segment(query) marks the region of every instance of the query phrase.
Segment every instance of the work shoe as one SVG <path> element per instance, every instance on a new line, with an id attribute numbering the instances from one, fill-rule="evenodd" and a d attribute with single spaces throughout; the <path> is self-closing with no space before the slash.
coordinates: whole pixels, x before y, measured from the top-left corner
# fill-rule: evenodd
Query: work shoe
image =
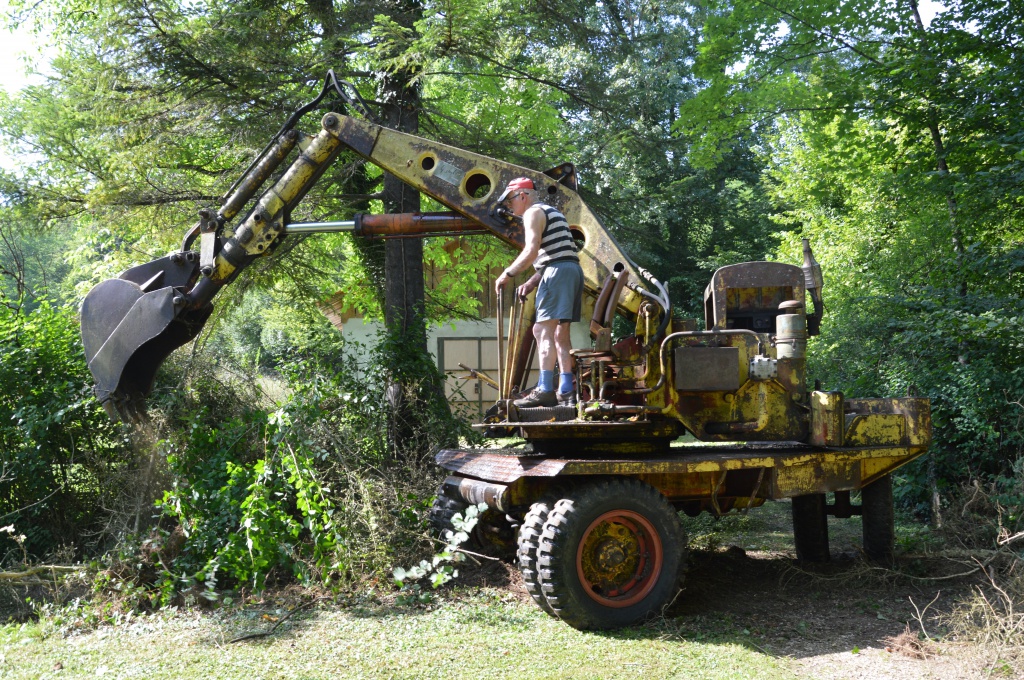
<path id="1" fill-rule="evenodd" d="M 565 392 L 557 391 L 556 394 L 557 402 L 559 406 L 577 406 L 577 397 L 575 391 Z"/>
<path id="2" fill-rule="evenodd" d="M 518 399 L 513 402 L 514 406 L 521 408 L 544 407 L 552 407 L 557 405 L 558 401 L 554 391 L 543 391 L 536 387 L 535 389 L 522 398 Z"/>

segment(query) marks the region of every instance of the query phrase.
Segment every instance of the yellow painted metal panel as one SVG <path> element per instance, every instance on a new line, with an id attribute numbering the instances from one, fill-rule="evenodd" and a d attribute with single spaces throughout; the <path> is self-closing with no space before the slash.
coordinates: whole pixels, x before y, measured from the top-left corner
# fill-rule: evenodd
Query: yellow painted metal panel
<path id="1" fill-rule="evenodd" d="M 844 415 L 844 395 L 840 392 L 829 392 L 813 391 L 811 395 L 811 429 L 809 441 L 812 445 L 825 446 L 842 446 L 844 442 L 844 435 L 846 427 Z"/>
<path id="2" fill-rule="evenodd" d="M 853 446 L 867 446 L 903 443 L 906 439 L 906 417 L 902 414 L 868 414 L 856 416 L 848 427 L 846 435 L 846 444 Z"/>

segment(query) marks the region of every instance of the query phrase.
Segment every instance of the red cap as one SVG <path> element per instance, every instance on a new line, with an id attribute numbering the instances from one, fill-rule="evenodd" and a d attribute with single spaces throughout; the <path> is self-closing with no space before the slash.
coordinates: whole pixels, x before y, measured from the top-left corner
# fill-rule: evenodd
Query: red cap
<path id="1" fill-rule="evenodd" d="M 513 179 L 509 182 L 505 190 L 497 200 L 499 203 L 505 200 L 512 191 L 525 189 L 534 190 L 535 188 L 533 180 L 525 177 L 521 177 Z"/>

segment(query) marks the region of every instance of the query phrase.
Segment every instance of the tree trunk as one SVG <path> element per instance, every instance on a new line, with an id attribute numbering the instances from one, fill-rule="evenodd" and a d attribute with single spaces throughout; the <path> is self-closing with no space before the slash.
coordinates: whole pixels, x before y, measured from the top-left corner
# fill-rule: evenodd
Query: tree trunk
<path id="1" fill-rule="evenodd" d="M 451 415 L 438 374 L 427 351 L 423 253 L 423 238 L 399 238 L 380 241 L 356 240 L 371 283 L 384 292 L 378 298 L 382 304 L 387 333 L 383 350 L 391 381 L 387 388 L 386 398 L 389 405 L 388 448 L 392 460 L 408 462 L 410 454 L 417 459 L 431 450 L 446 435 L 438 430 L 438 422 L 450 423 Z M 381 125 L 415 135 L 419 128 L 420 94 L 418 85 L 408 85 L 414 79 L 408 70 L 395 73 L 386 72 L 380 81 L 379 90 Z M 385 213 L 405 213 L 420 211 L 420 193 L 389 173 L 384 173 L 382 195 Z M 344 52 L 329 47 L 345 30 L 335 4 L 329 0 L 311 0 L 308 4 L 310 14 L 322 28 L 322 37 L 331 56 L 345 60 Z M 373 6 L 373 12 L 385 14 L 401 25 L 411 29 L 422 16 L 423 0 L 384 0 Z M 371 181 L 364 177 L 362 190 L 371 193 Z"/>
<path id="2" fill-rule="evenodd" d="M 423 238 L 388 239 L 385 243 L 385 323 L 391 331 L 400 333 L 412 345 L 409 350 L 426 352 L 424 293 Z M 419 94 L 417 86 L 407 87 L 408 74 L 398 73 L 385 78 L 383 84 L 383 122 L 386 127 L 413 134 L 418 133 Z M 383 199 L 385 213 L 405 213 L 420 211 L 420 193 L 390 173 L 384 176 Z"/>
<path id="3" fill-rule="evenodd" d="M 385 240 L 385 321 L 389 338 L 389 351 L 395 354 L 390 362 L 393 382 L 388 386 L 387 398 L 390 408 L 388 434 L 388 450 L 395 460 L 416 460 L 429 453 L 437 434 L 428 427 L 433 415 L 451 416 L 442 385 L 433 369 L 433 360 L 427 351 L 423 253 L 423 239 L 418 237 Z M 418 133 L 419 91 L 417 86 L 407 86 L 411 75 L 401 72 L 386 77 L 382 83 L 383 121 L 386 127 L 413 134 Z M 385 174 L 383 193 L 384 210 L 389 214 L 420 211 L 420 193 L 391 174 Z"/>
<path id="4" fill-rule="evenodd" d="M 964 237 L 959 223 L 954 183 L 950 175 L 946 152 L 938 120 L 938 113 L 934 105 L 929 103 L 928 108 L 928 127 L 936 159 L 936 168 L 944 184 L 943 188 L 946 194 L 947 211 L 949 215 L 956 269 L 958 278 L 957 285 L 958 294 L 962 297 L 966 297 L 968 292 L 966 278 L 964 274 Z M 920 37 L 923 51 L 927 52 L 926 37 L 926 29 L 920 14 L 917 0 L 911 0 L 910 4 L 913 14 L 916 29 Z M 963 364 L 963 357 L 959 358 Z"/>
<path id="5" fill-rule="evenodd" d="M 938 112 L 933 104 L 928 103 L 928 127 L 936 159 L 936 167 L 946 195 L 946 204 L 950 222 L 952 250 L 954 255 L 955 275 L 955 287 L 960 298 L 967 298 L 968 288 L 964 264 L 965 253 L 963 232 L 958 217 L 958 209 L 954 181 L 951 176 L 947 160 L 947 155 L 939 124 Z M 931 499 L 931 523 L 934 528 L 941 528 L 943 524 L 940 493 L 938 483 L 939 478 L 935 453 L 928 457 L 926 472 Z M 926 30 L 921 17 L 917 0 L 910 0 L 915 26 L 921 41 L 922 50 L 927 51 Z M 960 341 L 956 359 L 961 365 L 967 364 L 966 341 Z"/>

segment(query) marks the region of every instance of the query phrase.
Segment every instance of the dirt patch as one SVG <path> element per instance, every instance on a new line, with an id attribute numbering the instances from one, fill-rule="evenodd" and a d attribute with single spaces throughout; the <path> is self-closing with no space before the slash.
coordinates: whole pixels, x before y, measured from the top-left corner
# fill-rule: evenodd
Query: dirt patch
<path id="1" fill-rule="evenodd" d="M 454 585 L 455 591 L 470 591 L 481 588 L 491 588 L 508 591 L 516 594 L 518 598 L 524 601 L 532 601 L 523 583 L 522 578 L 514 561 L 510 559 L 502 559 L 482 558 L 470 558 L 459 567 L 460 574 Z"/>
<path id="2" fill-rule="evenodd" d="M 960 597 L 968 595 L 972 583 L 963 578 L 936 582 L 915 581 L 896 571 L 878 570 L 858 559 L 838 559 L 812 569 L 797 566 L 790 555 L 754 552 L 733 547 L 692 554 L 685 590 L 667 614 L 681 624 L 684 637 L 729 636 L 772 655 L 791 658 L 798 673 L 813 677 L 846 678 L 979 678 L 979 660 L 966 660 L 950 646 L 928 644 L 929 654 L 903 654 L 919 637 L 921 625 L 915 614 L 935 599 L 922 618 L 929 636 L 943 634 L 935 616 L 952 607 Z M 892 641 L 898 637 L 903 644 L 897 648 Z"/>

